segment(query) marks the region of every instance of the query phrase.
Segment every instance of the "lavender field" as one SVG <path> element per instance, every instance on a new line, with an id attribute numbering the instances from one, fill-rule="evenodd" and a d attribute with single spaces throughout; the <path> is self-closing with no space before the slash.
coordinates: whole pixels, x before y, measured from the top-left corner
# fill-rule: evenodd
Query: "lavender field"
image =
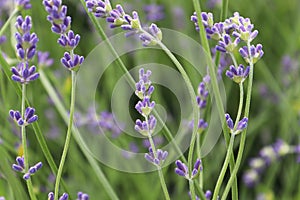
<path id="1" fill-rule="evenodd" d="M 0 0 L 0 200 L 156 200 L 254 200 L 300 200 L 300 91 L 300 1 L 296 0 L 190 0 L 125 0 Z"/>

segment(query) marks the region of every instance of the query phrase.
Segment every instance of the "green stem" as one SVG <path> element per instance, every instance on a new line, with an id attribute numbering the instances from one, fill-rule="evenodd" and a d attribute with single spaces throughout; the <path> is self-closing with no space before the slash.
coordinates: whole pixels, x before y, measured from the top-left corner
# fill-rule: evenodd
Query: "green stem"
<path id="1" fill-rule="evenodd" d="M 0 36 L 2 36 L 4 32 L 5 32 L 9 25 L 12 20 L 18 12 L 18 9 L 15 9 L 11 14 L 9 18 L 6 20 L 5 24 L 1 27 L 0 32 Z"/>
<path id="2" fill-rule="evenodd" d="M 218 199 L 219 192 L 225 175 L 229 161 L 233 151 L 233 147 L 235 135 L 233 134 L 232 133 L 229 145 L 227 151 L 226 157 L 224 162 L 220 173 L 214 190 L 213 197 L 212 199 L 214 200 Z"/>
<path id="3" fill-rule="evenodd" d="M 25 172 L 27 172 L 29 168 L 28 154 L 27 147 L 27 141 L 25 125 L 22 125 L 21 128 L 22 141 L 23 151 L 24 160 Z M 25 108 L 26 90 L 26 84 L 22 84 L 22 95 L 21 110 L 21 114 L 23 120 L 24 118 L 25 112 Z M 33 189 L 32 183 L 30 177 L 26 182 L 28 190 L 30 197 L 32 200 L 36 200 L 36 198 L 34 194 Z"/>
<path id="4" fill-rule="evenodd" d="M 196 145 L 197 149 L 197 157 L 200 158 L 201 158 L 201 151 L 200 147 L 201 145 L 200 138 L 200 134 L 201 133 L 197 134 L 197 147 Z M 202 190 L 203 188 L 203 170 L 200 170 L 199 175 L 199 185 Z M 204 169 L 203 162 L 202 164 L 202 165 Z"/>
<path id="5" fill-rule="evenodd" d="M 226 124 L 224 121 L 224 116 L 225 114 L 222 101 L 221 95 L 219 90 L 217 78 L 214 66 L 211 57 L 209 44 L 207 39 L 205 29 L 200 19 L 201 19 L 201 8 L 200 4 L 198 0 L 193 0 L 193 4 L 196 11 L 197 16 L 198 20 L 198 25 L 200 29 L 199 33 L 202 45 L 207 54 L 207 60 L 209 70 L 209 74 L 211 78 L 211 82 L 213 90 L 214 95 L 216 99 L 216 103 L 219 114 L 220 120 L 221 120 L 223 125 L 222 127 L 224 136 L 226 143 L 226 147 L 228 148 L 230 138 Z M 234 177 L 234 184 L 232 192 L 234 200 L 235 198 L 236 200 L 238 195 L 237 182 L 236 177 Z M 235 164 L 233 154 L 230 159 L 230 163 L 229 164 L 231 173 L 233 169 Z M 227 10 L 227 9 L 223 11 L 224 15 L 226 14 Z"/>
<path id="6" fill-rule="evenodd" d="M 227 16 L 228 8 L 229 0 L 222 0 L 222 8 L 221 12 L 220 21 L 221 21 L 225 20 Z"/>
<path id="7" fill-rule="evenodd" d="M 65 161 L 69 147 L 71 139 L 71 137 L 73 121 L 75 106 L 75 101 L 76 83 L 76 72 L 74 71 L 72 71 L 72 88 L 71 95 L 70 112 L 69 121 L 66 138 L 64 147 L 62 155 L 56 178 L 55 187 L 55 200 L 58 200 L 59 187 L 63 169 Z"/>
<path id="8" fill-rule="evenodd" d="M 191 198 L 192 200 L 196 200 L 196 196 L 194 184 L 193 180 L 190 179 L 189 182 L 190 192 Z"/>
<path id="9" fill-rule="evenodd" d="M 240 82 L 239 85 L 240 93 L 240 97 L 238 111 L 235 122 L 234 129 L 235 130 L 237 126 L 241 116 L 243 104 L 244 98 L 243 83 L 244 82 Z"/>
<path id="10" fill-rule="evenodd" d="M 162 171 L 161 167 L 159 166 L 157 166 L 159 177 L 162 189 L 163 189 L 163 192 L 166 200 L 170 200 L 169 192 L 168 191 L 165 181 Z M 149 127 L 148 125 L 148 137 L 150 144 L 151 147 L 155 158 L 157 158 L 157 153 L 155 145 L 153 141 Z M 149 124 L 148 120 L 148 116 L 145 116 L 146 125 L 147 124 Z"/>
<path id="11" fill-rule="evenodd" d="M 72 130 L 74 134 L 74 137 L 76 141 L 81 149 L 84 155 L 85 156 L 95 172 L 98 179 L 101 184 L 102 182 L 102 184 L 110 198 L 110 199 L 115 200 L 119 200 L 119 199 L 115 193 L 111 186 L 97 162 L 89 152 L 88 148 L 82 140 L 79 132 L 77 128 L 73 126 L 72 125 Z M 64 106 L 48 79 L 44 72 L 45 71 L 40 70 L 40 79 L 46 91 L 53 101 L 56 108 L 66 124 L 68 123 L 68 118 L 67 111 Z"/>
<path id="12" fill-rule="evenodd" d="M 247 128 L 240 134 L 242 134 L 241 136 L 238 154 L 236 162 L 236 165 L 235 165 L 230 178 L 227 184 L 222 197 L 222 200 L 224 200 L 226 199 L 231 186 L 234 180 L 238 170 L 241 163 L 243 153 L 245 145 L 246 140 L 246 136 Z M 249 118 L 250 105 L 251 101 L 251 97 L 253 81 L 254 68 L 253 61 L 253 57 L 252 59 L 250 52 L 250 65 L 249 80 L 248 84 L 246 101 L 245 110 L 245 117 Z M 247 43 L 248 49 L 249 53 L 250 51 L 250 42 Z"/>

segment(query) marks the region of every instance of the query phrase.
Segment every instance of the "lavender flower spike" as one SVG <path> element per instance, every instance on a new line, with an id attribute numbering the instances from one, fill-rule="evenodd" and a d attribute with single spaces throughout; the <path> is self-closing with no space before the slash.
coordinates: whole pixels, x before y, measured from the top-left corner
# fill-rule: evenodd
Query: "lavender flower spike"
<path id="1" fill-rule="evenodd" d="M 70 53 L 66 52 L 65 51 L 64 56 L 61 60 L 61 63 L 68 69 L 72 71 L 78 71 L 80 66 L 83 62 L 84 61 L 84 57 L 82 56 L 80 56 L 76 54 L 70 55 Z"/>
<path id="2" fill-rule="evenodd" d="M 152 148 L 150 146 L 149 149 L 149 153 L 146 153 L 145 155 L 145 159 L 150 162 L 157 166 L 161 166 L 164 162 L 166 159 L 168 155 L 168 152 L 166 151 L 160 150 L 162 149 L 157 149 L 156 154 L 156 156 L 154 153 Z"/>
<path id="3" fill-rule="evenodd" d="M 39 78 L 39 73 L 36 72 L 36 67 L 34 66 L 28 67 L 28 63 L 19 63 L 18 66 L 14 67 L 11 68 L 11 72 L 14 74 L 11 77 L 12 80 L 18 82 L 22 84 L 27 84 L 32 81 L 37 80 L 35 79 Z"/>
<path id="4" fill-rule="evenodd" d="M 104 2 L 100 0 L 85 0 L 86 4 L 86 8 L 87 7 L 89 12 L 91 12 L 96 16 L 94 17 L 101 18 L 105 18 L 109 16 L 110 11 L 112 11 L 112 8 L 109 0 L 105 0 Z"/>
<path id="5" fill-rule="evenodd" d="M 236 135 L 240 133 L 247 127 L 248 123 L 248 118 L 244 117 L 243 119 L 239 121 L 236 128 L 234 127 L 234 123 L 229 114 L 227 112 L 225 115 L 227 125 L 230 130 L 231 133 Z"/>
<path id="6" fill-rule="evenodd" d="M 22 9 L 26 10 L 31 8 L 32 7 L 30 3 L 30 0 L 15 0 L 16 8 L 17 6 L 18 10 L 22 10 Z"/>
<path id="7" fill-rule="evenodd" d="M 240 38 L 238 36 L 233 42 L 232 39 L 229 34 L 224 34 L 216 47 L 216 50 L 226 53 L 227 52 L 233 52 L 239 43 L 240 42 Z"/>
<path id="8" fill-rule="evenodd" d="M 23 156 L 21 157 L 18 156 L 16 159 L 16 163 L 18 164 L 14 164 L 12 165 L 12 169 L 19 172 L 24 172 L 25 169 L 24 158 Z"/>
<path id="9" fill-rule="evenodd" d="M 239 83 L 243 82 L 247 77 L 249 75 L 250 67 L 248 66 L 245 68 L 242 64 L 240 65 L 239 65 L 236 69 L 234 65 L 232 65 L 228 68 L 230 69 L 226 71 L 226 76 L 233 80 L 234 82 Z"/>
<path id="10" fill-rule="evenodd" d="M 262 45 L 260 44 L 259 43 L 256 47 L 253 45 L 250 46 L 250 53 L 247 46 L 245 46 L 239 49 L 239 51 L 241 55 L 244 59 L 246 62 L 250 64 L 251 61 L 254 65 L 264 54 L 264 51 L 262 49 Z"/>
<path id="11" fill-rule="evenodd" d="M 194 165 L 194 168 L 193 168 L 191 177 L 192 179 L 198 176 L 200 171 L 202 171 L 202 169 L 201 160 L 199 159 L 197 159 Z"/>
<path id="12" fill-rule="evenodd" d="M 11 118 L 20 126 L 26 126 L 38 120 L 38 116 L 36 115 L 35 114 L 35 109 L 30 107 L 28 107 L 25 109 L 24 120 L 22 117 L 19 111 L 10 110 L 9 113 Z"/>
<path id="13" fill-rule="evenodd" d="M 81 192 L 78 192 L 77 195 L 77 199 L 75 200 L 89 200 L 89 195 Z"/>
<path id="14" fill-rule="evenodd" d="M 188 168 L 186 165 L 179 160 L 178 159 L 175 163 L 177 167 L 175 168 L 175 172 L 177 175 L 185 177 L 187 179 L 189 179 Z"/>
<path id="15" fill-rule="evenodd" d="M 77 33 L 76 36 L 72 30 L 71 29 L 68 33 L 64 34 L 63 33 L 59 39 L 58 38 L 58 43 L 63 47 L 67 49 L 69 51 L 74 50 L 77 46 L 78 45 L 80 40 L 80 37 Z"/>
<path id="16" fill-rule="evenodd" d="M 67 193 L 63 193 L 63 195 L 58 199 L 61 200 L 68 200 L 68 194 Z M 52 192 L 51 191 L 48 195 L 48 200 L 54 200 L 54 193 Z"/>

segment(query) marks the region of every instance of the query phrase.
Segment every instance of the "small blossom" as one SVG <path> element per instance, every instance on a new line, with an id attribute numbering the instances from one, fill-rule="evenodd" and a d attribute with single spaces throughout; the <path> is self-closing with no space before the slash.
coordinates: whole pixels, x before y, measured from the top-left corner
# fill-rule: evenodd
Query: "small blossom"
<path id="1" fill-rule="evenodd" d="M 248 48 L 247 46 L 241 47 L 239 51 L 241 55 L 244 59 L 246 62 L 250 64 L 252 62 L 254 65 L 264 54 L 264 53 L 262 49 L 262 45 L 260 44 L 259 43 L 256 47 L 253 45 L 250 46 L 250 52 L 249 54 Z"/>
<path id="2" fill-rule="evenodd" d="M 258 35 L 258 31 L 257 30 L 253 30 L 254 26 L 251 22 L 249 18 L 245 18 L 240 16 L 238 12 L 234 12 L 234 17 L 230 18 L 231 22 L 237 25 L 235 31 L 232 32 L 233 36 L 241 38 L 241 40 L 245 41 L 246 42 L 250 42 Z"/>
<path id="3" fill-rule="evenodd" d="M 81 192 L 78 192 L 77 195 L 77 199 L 75 200 L 89 200 L 89 195 Z"/>
<path id="4" fill-rule="evenodd" d="M 258 172 L 254 170 L 249 170 L 245 172 L 243 176 L 243 182 L 244 182 L 246 186 L 251 188 L 252 187 L 258 182 L 259 178 L 259 176 L 260 176 Z"/>
<path id="5" fill-rule="evenodd" d="M 139 119 L 136 120 L 135 130 L 142 134 L 143 135 L 148 136 L 153 133 L 156 126 L 157 120 L 156 122 L 156 118 L 152 115 L 151 114 L 148 120 L 148 125 L 146 121 L 142 121 Z"/>
<path id="6" fill-rule="evenodd" d="M 78 71 L 80 66 L 83 62 L 84 61 L 84 57 L 76 54 L 70 55 L 70 53 L 66 52 L 65 51 L 64 56 L 61 60 L 61 62 L 67 69 L 75 71 Z"/>
<path id="7" fill-rule="evenodd" d="M 71 25 L 71 17 L 67 16 L 67 7 L 64 5 L 62 5 L 62 1 L 60 0 L 43 0 L 43 4 L 48 14 L 47 19 L 52 25 L 51 29 L 52 31 L 53 32 L 59 34 L 63 34 L 67 32 L 70 29 Z"/>
<path id="8" fill-rule="evenodd" d="M 212 192 L 209 190 L 208 189 L 205 193 L 206 200 L 210 200 L 212 196 Z"/>
<path id="9" fill-rule="evenodd" d="M 168 156 L 168 152 L 166 151 L 162 151 L 164 150 L 158 149 L 156 150 L 156 154 L 154 153 L 152 148 L 150 146 L 149 148 L 149 153 L 146 153 L 145 155 L 145 159 L 150 162 L 154 164 L 154 165 L 161 166 L 163 164 L 167 157 Z"/>
<path id="10" fill-rule="evenodd" d="M 240 65 L 239 65 L 236 69 L 234 65 L 232 65 L 228 68 L 230 69 L 226 71 L 226 76 L 233 80 L 234 82 L 239 83 L 243 82 L 247 77 L 249 75 L 250 67 L 248 66 L 245 68 L 242 64 Z"/>
<path id="11" fill-rule="evenodd" d="M 240 41 L 240 39 L 238 36 L 233 42 L 232 39 L 229 34 L 224 34 L 221 38 L 221 39 L 216 47 L 216 50 L 226 53 L 227 52 L 233 52 L 238 45 Z"/>
<path id="12" fill-rule="evenodd" d="M 35 79 L 39 78 L 39 73 L 36 72 L 36 67 L 34 66 L 28 67 L 28 63 L 19 63 L 17 67 L 12 67 L 11 70 L 13 74 L 11 77 L 12 80 L 18 82 L 22 84 L 27 84 L 32 81 L 37 80 Z"/>
<path id="13" fill-rule="evenodd" d="M 150 102 L 150 98 L 149 97 L 145 97 L 143 100 L 138 102 L 135 107 L 138 112 L 142 115 L 144 116 L 148 116 L 151 112 L 153 109 L 155 105 L 155 102 L 153 101 Z"/>
<path id="14" fill-rule="evenodd" d="M 36 121 L 37 121 L 38 117 L 39 116 L 35 115 L 35 109 L 30 107 L 27 107 L 25 110 L 24 119 L 22 119 L 22 117 L 19 111 L 10 110 L 9 113 L 11 118 L 20 126 L 26 126 Z"/>
<path id="15" fill-rule="evenodd" d="M 30 9 L 32 7 L 30 3 L 30 0 L 15 0 L 15 3 L 18 9 L 20 10 L 24 9 L 25 10 Z"/>
<path id="16" fill-rule="evenodd" d="M 206 120 L 203 119 L 199 119 L 198 126 L 198 132 L 200 133 L 205 129 L 208 127 L 208 123 L 204 121 Z"/>
<path id="17" fill-rule="evenodd" d="M 24 172 L 25 168 L 24 159 L 23 155 L 22 157 L 18 156 L 16 159 L 16 163 L 18 164 L 13 164 L 12 167 L 14 170 L 20 172 Z"/>
<path id="18" fill-rule="evenodd" d="M 86 4 L 86 8 L 87 7 L 89 12 L 91 12 L 96 16 L 94 17 L 101 18 L 105 18 L 109 16 L 109 13 L 112 9 L 111 5 L 109 0 L 102 1 L 100 0 L 85 0 Z"/>
<path id="19" fill-rule="evenodd" d="M 68 194 L 67 193 L 63 193 L 63 195 L 58 199 L 61 200 L 68 200 Z M 48 200 L 54 200 L 54 193 L 52 192 L 51 191 L 48 195 Z"/>
<path id="20" fill-rule="evenodd" d="M 12 169 L 19 172 L 24 173 L 23 179 L 26 180 L 28 180 L 29 179 L 31 175 L 34 175 L 40 168 L 41 170 L 42 164 L 42 162 L 39 162 L 32 167 L 30 167 L 28 171 L 25 174 L 25 167 L 24 160 L 24 156 L 20 157 L 18 156 L 16 159 L 17 164 L 13 164 L 12 167 Z"/>
<path id="21" fill-rule="evenodd" d="M 236 135 L 237 134 L 241 133 L 247 126 L 248 124 L 248 118 L 244 117 L 243 119 L 239 121 L 236 128 L 234 127 L 234 123 L 229 114 L 227 112 L 225 115 L 227 125 L 230 130 L 231 133 Z"/>
<path id="22" fill-rule="evenodd" d="M 63 33 L 59 39 L 58 38 L 58 43 L 63 47 L 70 51 L 70 50 L 74 50 L 77 46 L 78 45 L 80 40 L 80 37 L 77 33 L 76 36 L 72 30 L 71 29 L 68 33 L 64 34 Z"/>
<path id="23" fill-rule="evenodd" d="M 179 160 L 178 159 L 175 163 L 177 167 L 175 169 L 175 173 L 179 175 L 180 176 L 182 176 L 189 180 L 192 179 L 193 179 L 198 176 L 199 172 L 203 170 L 202 169 L 201 160 L 199 159 L 197 159 L 195 163 L 193 168 L 192 173 L 193 174 L 189 175 L 188 167 L 183 163 Z"/>
<path id="24" fill-rule="evenodd" d="M 110 23 L 110 28 L 115 28 L 120 26 L 126 23 L 126 22 L 130 23 L 124 18 L 125 14 L 124 10 L 122 6 L 118 4 L 115 9 L 114 9 L 110 12 L 110 16 L 106 18 L 107 22 Z"/>
<path id="25" fill-rule="evenodd" d="M 206 107 L 208 94 L 209 94 L 208 89 L 207 91 L 205 82 L 200 82 L 199 86 L 198 87 L 198 94 L 196 98 L 197 103 L 200 109 L 204 109 Z"/>

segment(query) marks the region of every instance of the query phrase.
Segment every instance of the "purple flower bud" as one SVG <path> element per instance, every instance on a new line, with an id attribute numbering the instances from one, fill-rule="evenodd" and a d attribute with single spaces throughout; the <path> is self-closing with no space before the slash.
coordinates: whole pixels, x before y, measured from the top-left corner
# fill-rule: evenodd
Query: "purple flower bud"
<path id="1" fill-rule="evenodd" d="M 250 68 L 248 65 L 245 70 L 245 67 L 243 65 L 239 65 L 236 69 L 234 65 L 232 65 L 228 68 L 230 69 L 226 71 L 226 76 L 228 77 L 237 83 L 243 82 L 247 77 L 249 73 L 250 69 Z"/>
<path id="2" fill-rule="evenodd" d="M 54 193 L 53 192 L 49 192 L 48 196 L 48 200 L 54 200 Z"/>
<path id="3" fill-rule="evenodd" d="M 54 59 L 49 58 L 49 52 L 42 52 L 38 51 L 37 54 L 38 66 L 41 67 L 48 67 L 52 65 L 54 61 L 52 60 Z"/>
<path id="4" fill-rule="evenodd" d="M 81 192 L 78 192 L 77 195 L 77 199 L 75 200 L 89 200 L 89 195 Z"/>
<path id="5" fill-rule="evenodd" d="M 67 69 L 75 71 L 78 71 L 80 66 L 83 62 L 84 61 L 84 57 L 82 56 L 80 56 L 76 54 L 70 55 L 70 53 L 66 52 L 65 52 L 64 56 L 61 60 L 61 62 Z"/>
<path id="6" fill-rule="evenodd" d="M 69 50 L 74 50 L 77 46 L 78 45 L 80 40 L 80 37 L 77 33 L 76 36 L 72 30 L 71 29 L 68 33 L 64 34 L 63 33 L 59 39 L 58 38 L 58 42 L 63 48 L 64 46 L 67 50 L 71 51 Z"/>
<path id="7" fill-rule="evenodd" d="M 164 7 L 165 6 L 155 4 L 151 4 L 149 5 L 145 5 L 143 8 L 144 12 L 145 10 L 146 16 L 146 20 L 149 21 L 155 22 L 156 21 L 160 21 L 164 19 L 165 18 Z"/>
<path id="8" fill-rule="evenodd" d="M 205 196 L 207 200 L 210 200 L 212 196 L 212 192 L 209 190 L 208 189 L 205 193 Z"/>
<path id="9" fill-rule="evenodd" d="M 227 125 L 229 129 L 233 130 L 234 129 L 234 125 L 233 121 L 228 113 L 226 113 L 225 116 Z"/>
<path id="10" fill-rule="evenodd" d="M 30 0 L 15 0 L 15 3 L 18 9 L 20 10 L 24 9 L 25 10 L 30 9 L 32 7 L 30 3 Z"/>
<path id="11" fill-rule="evenodd" d="M 235 130 L 240 131 L 241 131 L 245 129 L 247 126 L 248 122 L 248 118 L 244 117 L 243 119 L 238 122 L 237 129 Z"/>
<path id="12" fill-rule="evenodd" d="M 177 167 L 175 169 L 175 173 L 179 175 L 180 176 L 182 176 L 188 179 L 189 177 L 188 171 L 188 167 L 183 163 L 179 160 L 178 159 L 175 163 Z"/>
<path id="13" fill-rule="evenodd" d="M 149 153 L 146 153 L 145 155 L 145 159 L 150 162 L 154 164 L 154 165 L 161 166 L 164 162 L 166 159 L 168 155 L 168 152 L 166 151 L 160 150 L 162 149 L 157 149 L 156 154 L 156 156 L 154 153 L 152 147 L 149 147 Z"/>
<path id="14" fill-rule="evenodd" d="M 63 193 L 63 195 L 58 199 L 61 200 L 68 200 L 68 194 L 67 193 Z"/>
<path id="15" fill-rule="evenodd" d="M 30 178 L 30 173 L 28 172 L 27 174 L 26 172 L 23 176 L 24 181 L 25 180 L 29 180 Z"/>

